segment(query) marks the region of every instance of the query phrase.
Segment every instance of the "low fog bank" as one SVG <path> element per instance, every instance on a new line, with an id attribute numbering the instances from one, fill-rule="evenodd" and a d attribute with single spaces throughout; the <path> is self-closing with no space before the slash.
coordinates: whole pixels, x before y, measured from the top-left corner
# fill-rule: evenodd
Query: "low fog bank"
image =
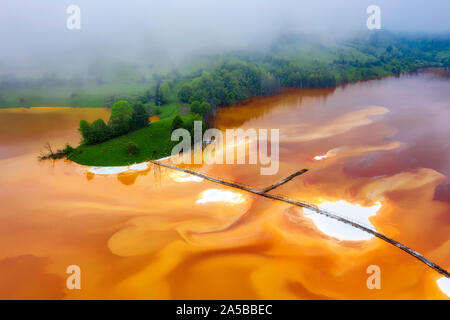
<path id="1" fill-rule="evenodd" d="M 175 67 L 192 63 L 192 58 L 236 50 L 260 50 L 266 48 L 283 34 L 296 34 L 309 35 L 309 39 L 329 44 L 367 32 L 366 23 L 367 17 L 366 10 L 369 5 L 376 4 L 381 7 L 382 29 L 398 32 L 421 32 L 428 33 L 450 31 L 450 7 L 447 0 L 433 0 L 426 3 L 421 1 L 389 0 L 370 1 L 330 0 L 303 1 L 295 0 L 231 0 L 225 1 L 213 0 L 124 1 L 102 0 L 41 1 L 25 0 L 3 0 L 0 13 L 0 36 L 3 44 L 0 53 L 0 75 L 14 77 L 37 77 L 48 75 L 76 79 L 107 72 L 111 78 L 129 71 L 144 76 L 154 72 L 168 71 Z M 69 15 L 65 11 L 70 4 L 78 5 L 81 10 L 81 30 L 67 30 L 66 22 Z"/>

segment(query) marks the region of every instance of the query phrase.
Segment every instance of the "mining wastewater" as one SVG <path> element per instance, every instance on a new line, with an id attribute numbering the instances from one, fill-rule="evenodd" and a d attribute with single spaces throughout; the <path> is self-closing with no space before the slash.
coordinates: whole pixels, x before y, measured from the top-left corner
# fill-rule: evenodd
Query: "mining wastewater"
<path id="1" fill-rule="evenodd" d="M 58 147 L 67 142 L 77 146 L 80 138 L 77 129 L 80 119 L 92 120 L 109 117 L 107 109 L 63 108 L 0 109 L 0 202 L 0 298 L 85 299 L 93 298 L 182 299 L 449 299 L 449 280 L 394 246 L 351 227 L 296 207 L 216 184 L 198 177 L 145 163 L 119 167 L 89 167 L 63 160 L 38 162 L 37 158 L 46 142 Z M 430 72 L 354 83 L 332 89 L 285 89 L 281 95 L 254 98 L 238 105 L 220 108 L 214 118 L 214 126 L 222 130 L 231 128 L 280 129 L 279 171 L 273 175 L 260 175 L 260 165 L 246 164 L 221 165 L 217 164 L 190 165 L 186 167 L 201 173 L 261 190 L 303 168 L 309 171 L 274 189 L 271 193 L 294 199 L 303 199 L 326 209 L 343 214 L 407 245 L 446 269 L 450 269 L 450 125 L 450 81 Z M 79 264 L 82 274 L 82 290 L 66 290 L 67 266 Z M 367 267 L 378 265 L 381 271 L 381 290 L 369 290 L 366 285 Z"/>

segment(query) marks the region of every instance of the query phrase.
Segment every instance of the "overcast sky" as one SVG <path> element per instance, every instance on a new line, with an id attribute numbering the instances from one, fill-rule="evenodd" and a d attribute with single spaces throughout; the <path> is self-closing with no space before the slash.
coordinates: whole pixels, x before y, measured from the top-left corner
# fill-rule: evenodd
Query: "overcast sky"
<path id="1" fill-rule="evenodd" d="M 381 19 L 382 29 L 394 31 L 419 32 L 450 32 L 450 0 L 312 0 L 308 1 L 298 0 L 121 0 L 2 0 L 0 6 L 0 35 L 1 39 L 0 62 L 0 74 L 6 71 L 23 73 L 43 70 L 54 65 L 70 67 L 82 61 L 96 59 L 118 59 L 136 62 L 162 56 L 175 59 L 189 53 L 214 50 L 237 49 L 267 44 L 281 33 L 313 33 L 325 39 L 337 39 L 351 36 L 365 29 L 367 16 L 366 9 L 371 3 L 381 7 Z M 66 26 L 67 15 L 66 10 L 71 3 L 81 8 L 81 30 L 68 30 Z"/>

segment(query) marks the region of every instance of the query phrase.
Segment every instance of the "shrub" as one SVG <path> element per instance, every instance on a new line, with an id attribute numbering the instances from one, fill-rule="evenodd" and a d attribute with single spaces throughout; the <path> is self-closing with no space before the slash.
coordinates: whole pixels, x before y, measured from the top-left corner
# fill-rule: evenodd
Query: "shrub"
<path id="1" fill-rule="evenodd" d="M 121 100 L 116 102 L 115 102 L 111 109 L 111 113 L 109 121 L 109 125 L 112 130 L 112 134 L 116 136 L 125 134 L 130 131 L 131 125 L 131 121 L 134 111 L 127 101 Z"/>
<path id="2" fill-rule="evenodd" d="M 178 97 L 182 102 L 187 103 L 189 102 L 192 94 L 192 88 L 189 86 L 188 85 L 184 85 L 180 90 L 178 93 Z"/>
<path id="3" fill-rule="evenodd" d="M 205 116 L 206 115 L 211 111 L 211 106 L 208 102 L 204 101 L 200 104 L 200 107 L 201 115 Z"/>
<path id="4" fill-rule="evenodd" d="M 148 125 L 149 123 L 149 114 L 142 103 L 140 102 L 135 102 L 132 106 L 134 112 L 131 119 L 131 127 L 132 129 L 136 129 L 144 127 Z"/>
<path id="5" fill-rule="evenodd" d="M 127 143 L 126 147 L 128 155 L 135 155 L 138 151 L 139 150 L 137 145 L 136 144 L 136 143 L 130 141 L 130 142 Z"/>
<path id="6" fill-rule="evenodd" d="M 195 114 L 201 115 L 203 117 L 207 115 L 211 110 L 211 106 L 208 102 L 204 101 L 200 103 L 199 101 L 193 101 L 191 105 L 191 112 Z"/>
<path id="7" fill-rule="evenodd" d="M 197 114 L 202 114 L 201 107 L 201 103 L 198 101 L 193 101 L 191 104 L 191 112 Z"/>
<path id="8" fill-rule="evenodd" d="M 97 119 L 91 124 L 85 120 L 81 120 L 79 129 L 78 129 L 82 136 L 82 143 L 88 145 L 95 144 L 103 142 L 107 140 L 111 137 L 111 130 L 102 119 Z"/>
<path id="9" fill-rule="evenodd" d="M 167 101 L 167 96 L 165 95 L 167 90 L 164 89 L 164 86 L 161 86 L 161 84 L 159 81 L 156 85 L 155 92 L 155 104 L 159 106 L 165 104 Z"/>
<path id="10" fill-rule="evenodd" d="M 64 149 L 62 150 L 65 155 L 67 155 L 71 153 L 75 150 L 69 143 L 66 143 Z"/>
<path id="11" fill-rule="evenodd" d="M 158 106 L 154 106 L 152 109 L 152 113 L 155 115 L 160 115 L 162 112 L 161 108 Z"/>
<path id="12" fill-rule="evenodd" d="M 183 121 L 179 115 L 177 115 L 172 122 L 172 131 L 175 130 L 179 128 L 183 128 L 184 123 L 183 122 Z"/>
<path id="13" fill-rule="evenodd" d="M 90 125 L 93 141 L 93 143 L 99 143 L 103 142 L 107 140 L 111 137 L 111 131 L 109 127 L 106 124 L 103 119 L 100 118 L 96 120 Z"/>

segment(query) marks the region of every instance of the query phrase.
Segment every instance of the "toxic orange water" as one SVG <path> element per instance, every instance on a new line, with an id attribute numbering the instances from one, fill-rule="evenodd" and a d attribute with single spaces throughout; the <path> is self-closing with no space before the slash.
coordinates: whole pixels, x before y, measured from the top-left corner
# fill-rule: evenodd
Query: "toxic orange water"
<path id="1" fill-rule="evenodd" d="M 299 209 L 205 181 L 193 181 L 171 170 L 151 167 L 145 172 L 112 176 L 101 176 L 88 173 L 85 167 L 66 161 L 38 162 L 37 157 L 46 142 L 59 147 L 67 141 L 76 145 L 79 139 L 76 129 L 79 119 L 107 118 L 107 111 L 99 109 L 35 108 L 0 110 L 0 298 L 85 299 L 95 298 L 180 299 L 238 299 L 242 298 L 269 299 L 410 299 L 448 299 L 435 282 L 441 275 L 400 250 L 376 238 L 366 241 L 340 241 L 321 232 Z M 271 192 L 317 203 L 342 200 L 365 206 L 381 203 L 382 207 L 370 220 L 377 230 L 411 247 L 448 270 L 450 266 L 450 196 L 448 178 L 450 174 L 450 145 L 448 120 L 450 116 L 450 81 L 429 75 L 384 79 L 354 84 L 332 90 L 289 90 L 278 96 L 253 99 L 247 104 L 220 109 L 216 117 L 216 127 L 280 128 L 280 155 L 279 172 L 272 176 L 261 176 L 256 165 L 205 165 L 194 169 L 207 174 L 258 188 L 263 188 L 302 168 L 309 168 L 308 172 Z M 66 285 L 66 267 L 79 264 L 81 271 L 81 290 L 67 290 Z M 366 284 L 370 264 L 381 268 L 381 290 L 369 290 Z M 233 201 L 204 202 L 206 194 L 216 194 L 221 191 L 231 191 Z M 330 157 L 314 159 L 328 153 Z"/>
<path id="2" fill-rule="evenodd" d="M 151 122 L 155 122 L 160 120 L 160 117 L 156 115 L 154 115 L 150 117 L 149 120 Z"/>

